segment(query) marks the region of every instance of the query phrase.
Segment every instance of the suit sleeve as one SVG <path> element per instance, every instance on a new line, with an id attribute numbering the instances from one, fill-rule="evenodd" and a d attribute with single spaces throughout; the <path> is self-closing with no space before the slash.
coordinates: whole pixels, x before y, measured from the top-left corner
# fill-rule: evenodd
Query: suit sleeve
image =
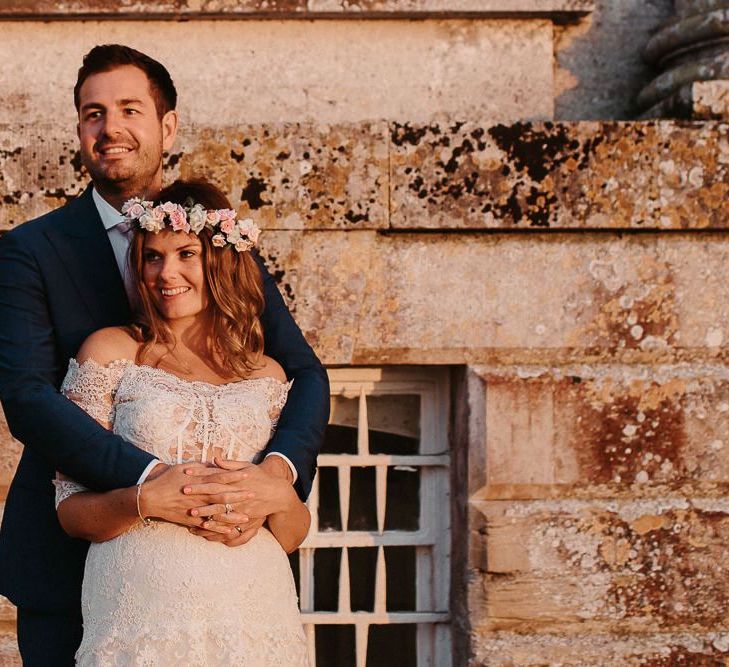
<path id="1" fill-rule="evenodd" d="M 302 501 L 308 497 L 316 470 L 316 459 L 322 443 L 329 414 L 329 384 L 326 372 L 289 312 L 273 279 L 258 255 L 254 255 L 259 263 L 262 273 L 264 285 L 265 309 L 261 319 L 264 329 L 266 354 L 277 360 L 284 369 L 288 378 L 294 381 L 285 406 L 279 418 L 277 429 L 264 453 L 281 453 L 290 460 L 297 470 L 298 476 L 295 487 Z"/>
<path id="2" fill-rule="evenodd" d="M 14 233 L 7 233 L 0 240 L 0 399 L 11 433 L 35 454 L 43 458 L 55 469 L 93 489 L 102 491 L 134 485 L 153 457 L 108 431 L 56 389 L 56 384 L 66 368 L 59 368 L 53 324 L 49 312 L 46 291 L 40 269 L 32 252 Z"/>

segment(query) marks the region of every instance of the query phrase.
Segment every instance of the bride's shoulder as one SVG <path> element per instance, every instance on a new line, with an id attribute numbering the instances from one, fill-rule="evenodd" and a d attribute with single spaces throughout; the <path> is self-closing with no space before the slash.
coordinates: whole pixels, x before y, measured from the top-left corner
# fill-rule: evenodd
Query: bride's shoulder
<path id="1" fill-rule="evenodd" d="M 262 355 L 261 362 L 262 366 L 256 371 L 255 376 L 258 377 L 272 377 L 282 382 L 287 382 L 287 378 L 284 370 L 280 364 L 272 358 L 266 355 Z"/>
<path id="2" fill-rule="evenodd" d="M 76 361 L 81 364 L 90 359 L 104 366 L 118 360 L 135 360 L 139 343 L 134 339 L 128 329 L 121 327 L 109 327 L 95 331 L 83 343 L 76 356 Z"/>

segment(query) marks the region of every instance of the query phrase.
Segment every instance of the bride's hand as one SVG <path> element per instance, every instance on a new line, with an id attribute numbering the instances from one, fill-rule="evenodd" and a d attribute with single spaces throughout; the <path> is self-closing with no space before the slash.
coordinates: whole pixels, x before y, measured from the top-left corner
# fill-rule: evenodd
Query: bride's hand
<path id="1" fill-rule="evenodd" d="M 238 526 L 241 530 L 234 529 L 233 538 L 232 536 L 201 528 L 189 528 L 190 532 L 195 535 L 200 536 L 210 541 L 220 542 L 230 547 L 240 546 L 246 543 L 256 535 L 265 522 L 264 518 L 247 521 Z M 229 528 L 229 524 L 220 524 Z"/>
<path id="2" fill-rule="evenodd" d="M 191 469 L 206 468 L 200 464 L 180 464 L 167 467 L 157 466 L 141 487 L 139 498 L 139 508 L 141 516 L 160 519 L 170 522 L 190 526 L 200 526 L 202 522 L 201 517 L 193 515 L 191 511 L 199 504 L 199 500 L 190 497 L 182 492 L 190 477 L 184 471 Z"/>
<path id="3" fill-rule="evenodd" d="M 264 464 L 256 465 L 248 462 L 232 461 L 216 458 L 215 462 L 221 468 L 215 472 L 197 468 L 187 472 L 201 481 L 185 486 L 185 493 L 192 495 L 207 495 L 208 504 L 191 511 L 194 516 L 207 517 L 218 523 L 227 523 L 233 525 L 240 525 L 242 519 L 264 518 L 273 514 L 289 510 L 297 498 L 292 486 L 286 479 L 268 473 Z"/>

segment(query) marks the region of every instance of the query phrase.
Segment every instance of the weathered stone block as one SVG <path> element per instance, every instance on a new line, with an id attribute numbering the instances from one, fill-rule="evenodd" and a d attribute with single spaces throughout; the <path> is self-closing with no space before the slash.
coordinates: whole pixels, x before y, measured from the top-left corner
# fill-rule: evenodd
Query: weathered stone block
<path id="1" fill-rule="evenodd" d="M 729 126 L 708 123 L 691 127 L 674 123 L 626 123 L 528 124 L 482 126 L 460 122 L 450 125 L 394 125 L 392 129 L 391 188 L 391 226 L 397 229 L 420 228 L 450 228 L 473 229 L 496 228 L 596 228 L 673 229 L 726 227 L 729 214 Z"/>
<path id="2" fill-rule="evenodd" d="M 480 537 L 487 568 L 471 582 L 474 596 L 483 595 L 484 604 L 472 621 L 475 634 L 503 630 L 522 632 L 538 629 L 551 633 L 596 631 L 609 632 L 645 632 L 675 630 L 729 631 L 726 609 L 729 605 L 728 561 L 725 546 L 729 531 L 729 500 L 667 498 L 658 500 L 611 503 L 569 501 L 501 502 L 473 501 L 469 505 L 486 517 L 487 538 Z"/>
<path id="3" fill-rule="evenodd" d="M 387 226 L 388 189 L 386 123 L 348 126 L 277 124 L 221 130 L 189 128 L 181 132 L 175 151 L 166 157 L 166 177 L 169 182 L 178 177 L 206 177 L 222 188 L 242 215 L 252 215 L 263 228 L 319 228 L 340 229 L 381 228 Z M 42 214 L 60 205 L 86 188 L 88 177 L 81 164 L 76 139 L 71 129 L 27 127 L 0 127 L 0 195 L 4 202 L 0 215 L 0 227 L 9 227 Z"/>
<path id="4" fill-rule="evenodd" d="M 337 123 L 387 119 L 426 122 L 445 116 L 506 122 L 552 118 L 553 112 L 553 24 L 549 19 L 521 20 L 467 20 L 459 19 L 360 21 L 334 19 L 325 21 L 221 20 L 177 21 L 115 21 L 3 22 L 0 44 L 0 124 L 63 122 L 72 132 L 77 121 L 71 93 L 83 55 L 98 43 L 123 43 L 154 56 L 168 67 L 179 91 L 179 108 L 183 126 L 218 127 L 282 121 Z M 299 5 L 295 0 L 268 2 L 269 7 Z"/>
<path id="5" fill-rule="evenodd" d="M 475 369 L 484 382 L 482 402 L 471 409 L 483 411 L 485 452 L 476 459 L 484 462 L 486 468 L 481 470 L 482 488 L 473 495 L 480 498 L 538 498 L 568 495 L 594 497 L 659 495 L 681 489 L 682 494 L 725 494 L 729 489 L 729 450 L 725 442 L 729 424 L 729 374 L 723 364 L 712 367 L 706 365 L 662 367 L 646 366 L 592 366 L 551 368 L 525 367 Z"/>
<path id="6" fill-rule="evenodd" d="M 729 636 L 721 633 L 709 633 L 693 635 L 685 633 L 646 634 L 635 637 L 621 634 L 590 634 L 579 636 L 569 636 L 522 634 L 501 632 L 473 636 L 474 657 L 471 664 L 487 667 L 499 667 L 559 665 L 566 667 L 639 667 L 672 667 L 678 665 L 715 666 L 726 665 L 728 661 Z"/>
<path id="7" fill-rule="evenodd" d="M 263 253 L 274 271 L 281 271 L 281 285 L 294 309 L 296 318 L 328 364 L 407 363 L 474 363 L 498 359 L 498 363 L 546 363 L 573 360 L 596 362 L 619 358 L 633 362 L 666 363 L 680 359 L 721 357 L 726 338 L 724 322 L 729 321 L 729 287 L 723 277 L 729 246 L 723 236 L 697 238 L 688 236 L 636 236 L 616 237 L 563 235 L 542 243 L 521 236 L 385 235 L 365 231 L 342 234 L 335 232 L 269 232 L 263 240 Z"/>

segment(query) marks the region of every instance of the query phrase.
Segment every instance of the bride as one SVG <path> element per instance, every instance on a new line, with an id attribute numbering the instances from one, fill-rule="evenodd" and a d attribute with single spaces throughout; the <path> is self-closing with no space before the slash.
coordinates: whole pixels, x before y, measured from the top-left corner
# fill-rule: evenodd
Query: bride
<path id="1" fill-rule="evenodd" d="M 168 464 L 191 463 L 191 471 L 214 462 L 230 470 L 240 470 L 265 447 L 290 388 L 282 368 L 264 353 L 260 315 L 264 306 L 259 268 L 249 253 L 259 233 L 250 220 L 237 221 L 224 194 L 203 181 L 177 181 L 159 194 L 159 204 L 131 199 L 122 211 L 135 230 L 128 258 L 138 297 L 138 320 L 130 327 L 102 329 L 89 336 L 70 365 L 61 390 L 100 423 Z M 154 520 L 155 511 L 170 488 L 151 479 L 139 486 L 102 493 L 90 491 L 59 473 L 56 480 L 56 505 L 60 523 L 69 535 L 92 541 L 86 561 L 82 593 L 83 639 L 76 656 L 77 665 L 183 664 L 192 665 L 308 665 L 292 575 L 286 555 L 300 544 L 309 528 L 310 514 L 289 483 L 281 479 L 272 492 L 277 510 L 252 540 L 236 548 L 194 536 L 181 526 Z M 201 527 L 234 535 L 243 531 L 247 517 L 234 511 L 232 503 L 252 497 L 232 494 Z"/>

